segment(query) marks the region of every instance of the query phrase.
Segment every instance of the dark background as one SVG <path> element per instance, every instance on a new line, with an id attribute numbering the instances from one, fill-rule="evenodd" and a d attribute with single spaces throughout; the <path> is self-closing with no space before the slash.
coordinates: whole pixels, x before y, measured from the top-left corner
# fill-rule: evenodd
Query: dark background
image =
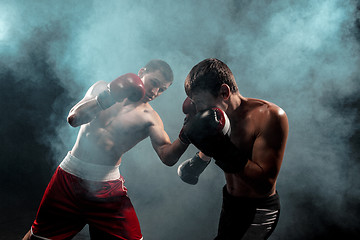
<path id="1" fill-rule="evenodd" d="M 279 224 L 272 236 L 271 240 L 306 239 L 360 239 L 360 182 L 359 95 L 360 83 L 359 44 L 360 38 L 359 1 L 326 0 L 322 1 L 212 1 L 109 1 L 17 1 L 2 0 L 0 6 L 0 139 L 0 239 L 19 239 L 29 230 L 44 190 L 56 167 L 73 145 L 78 130 L 67 125 L 66 118 L 69 110 L 95 81 L 104 80 L 109 81 L 126 72 L 136 72 L 150 59 L 159 58 L 167 61 L 174 69 L 175 83 L 162 95 L 151 104 L 158 112 L 171 139 L 175 141 L 183 119 L 181 106 L 185 96 L 183 85 L 185 77 L 193 65 L 207 57 L 216 57 L 226 62 L 233 71 L 242 95 L 269 100 L 281 106 L 289 117 L 290 130 L 287 147 L 277 186 L 281 197 L 282 209 Z M 191 186 L 181 182 L 176 173 L 178 164 L 170 168 L 161 163 L 147 139 L 125 154 L 121 168 L 130 196 L 137 212 L 145 239 L 187 239 L 191 240 L 212 239 L 216 234 L 221 204 L 221 189 L 225 182 L 223 172 L 212 162 L 201 176 L 199 185 Z M 196 149 L 190 148 L 179 162 L 195 155 Z M 75 239 L 89 239 L 86 227 Z"/>

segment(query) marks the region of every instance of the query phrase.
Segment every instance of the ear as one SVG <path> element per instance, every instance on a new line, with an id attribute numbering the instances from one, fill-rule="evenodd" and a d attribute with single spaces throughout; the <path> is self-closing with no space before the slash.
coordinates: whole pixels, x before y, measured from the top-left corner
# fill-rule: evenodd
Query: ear
<path id="1" fill-rule="evenodd" d="M 226 84 L 222 84 L 220 88 L 220 95 L 224 100 L 228 100 L 230 96 L 231 90 L 230 92 L 230 87 Z"/>
<path id="2" fill-rule="evenodd" d="M 138 73 L 138 76 L 141 78 L 144 76 L 146 69 L 147 68 L 141 68 Z"/>

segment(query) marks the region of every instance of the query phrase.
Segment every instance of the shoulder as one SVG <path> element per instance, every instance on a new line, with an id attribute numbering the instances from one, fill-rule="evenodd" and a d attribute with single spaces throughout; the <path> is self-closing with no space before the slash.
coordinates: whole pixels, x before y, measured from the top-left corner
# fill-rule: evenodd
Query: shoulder
<path id="1" fill-rule="evenodd" d="M 147 111 L 150 116 L 151 121 L 154 126 L 158 126 L 163 127 L 163 123 L 161 118 L 157 112 L 157 111 L 154 110 L 150 105 L 151 104 L 147 104 L 149 105 L 149 109 L 148 107 Z"/>
<path id="2" fill-rule="evenodd" d="M 138 111 L 142 113 L 141 114 L 146 120 L 150 125 L 158 125 L 158 124 L 162 125 L 162 121 L 159 115 L 152 107 L 149 103 L 145 103 L 145 104 L 138 108 Z"/>
<path id="3" fill-rule="evenodd" d="M 259 119 L 259 132 L 263 135 L 268 137 L 272 139 L 277 139 L 280 143 L 281 141 L 280 139 L 286 138 L 288 131 L 289 126 L 288 125 L 288 119 L 285 111 L 280 107 L 275 104 L 270 102 L 264 101 L 264 105 L 260 107 L 258 111 L 259 111 L 261 115 Z"/>
<path id="4" fill-rule="evenodd" d="M 256 115 L 260 115 L 262 119 L 273 120 L 279 120 L 284 119 L 282 120 L 287 120 L 287 117 L 286 113 L 282 108 L 275 104 L 271 102 L 265 100 L 257 99 L 250 99 L 251 103 L 252 106 L 253 104 L 253 109 L 256 114 Z"/>
<path id="5" fill-rule="evenodd" d="M 287 132 L 288 124 L 288 119 L 286 113 L 282 108 L 275 104 L 271 102 L 265 100 L 257 99 L 249 99 L 249 112 L 251 112 L 252 120 L 256 127 L 255 128 L 258 133 L 272 131 L 283 131 Z"/>
<path id="6" fill-rule="evenodd" d="M 280 107 L 273 103 L 269 103 L 267 109 L 268 109 L 267 112 L 269 119 L 270 122 L 272 122 L 283 125 L 285 124 L 286 125 L 288 124 L 288 120 L 286 112 Z"/>

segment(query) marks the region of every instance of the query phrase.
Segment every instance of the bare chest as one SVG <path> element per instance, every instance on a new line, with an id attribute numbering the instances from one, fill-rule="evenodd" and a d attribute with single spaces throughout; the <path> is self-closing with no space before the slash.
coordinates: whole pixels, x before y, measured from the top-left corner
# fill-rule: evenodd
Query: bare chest
<path id="1" fill-rule="evenodd" d="M 126 142 L 131 144 L 133 142 L 137 142 L 143 139 L 148 136 L 148 129 L 152 122 L 150 117 L 148 113 L 144 109 L 132 108 L 123 108 L 115 112 L 108 112 L 101 115 L 98 120 L 98 129 L 106 132 L 111 135 L 111 139 L 116 143 L 122 143 Z"/>
<path id="2" fill-rule="evenodd" d="M 251 119 L 247 118 L 243 119 L 237 120 L 231 122 L 231 140 L 234 144 L 236 146 L 244 152 L 245 152 L 247 156 L 251 159 L 252 151 L 253 147 L 256 137 L 256 130 L 254 126 L 254 124 Z"/>

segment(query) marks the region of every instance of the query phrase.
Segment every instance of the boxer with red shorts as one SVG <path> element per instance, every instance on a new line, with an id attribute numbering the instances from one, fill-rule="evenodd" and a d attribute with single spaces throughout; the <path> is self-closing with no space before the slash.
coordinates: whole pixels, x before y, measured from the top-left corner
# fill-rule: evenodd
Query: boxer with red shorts
<path id="1" fill-rule="evenodd" d="M 32 232 L 34 236 L 39 236 L 51 239 L 67 239 L 72 237 L 82 229 L 87 223 L 89 226 L 90 234 L 93 239 L 96 235 L 101 236 L 107 236 L 107 239 L 125 239 L 142 239 L 139 223 L 135 211 L 127 194 L 127 190 L 124 185 L 124 181 L 119 172 L 118 166 L 111 167 L 87 163 L 80 160 L 73 156 L 69 152 L 56 171 L 51 180 L 45 192 L 42 200 L 35 220 L 32 226 Z"/>
<path id="2" fill-rule="evenodd" d="M 97 82 L 90 87 L 84 98 L 71 109 L 67 120 L 72 127 L 80 127 L 77 139 L 73 147 L 57 169 L 46 190 L 42 200 L 35 220 L 29 232 L 25 235 L 23 239 L 70 239 L 80 231 L 85 224 L 89 224 L 90 237 L 94 240 L 120 239 L 127 240 L 137 240 L 142 239 L 139 222 L 124 185 L 124 180 L 120 175 L 119 168 L 123 155 L 137 144 L 149 136 L 154 149 L 163 163 L 169 166 L 174 165 L 187 148 L 177 139 L 172 143 L 164 128 L 162 120 L 154 109 L 148 103 L 159 96 L 172 84 L 173 74 L 169 65 L 161 60 L 151 60 L 137 74 L 129 73 L 121 76 L 109 83 L 102 81 Z"/>

